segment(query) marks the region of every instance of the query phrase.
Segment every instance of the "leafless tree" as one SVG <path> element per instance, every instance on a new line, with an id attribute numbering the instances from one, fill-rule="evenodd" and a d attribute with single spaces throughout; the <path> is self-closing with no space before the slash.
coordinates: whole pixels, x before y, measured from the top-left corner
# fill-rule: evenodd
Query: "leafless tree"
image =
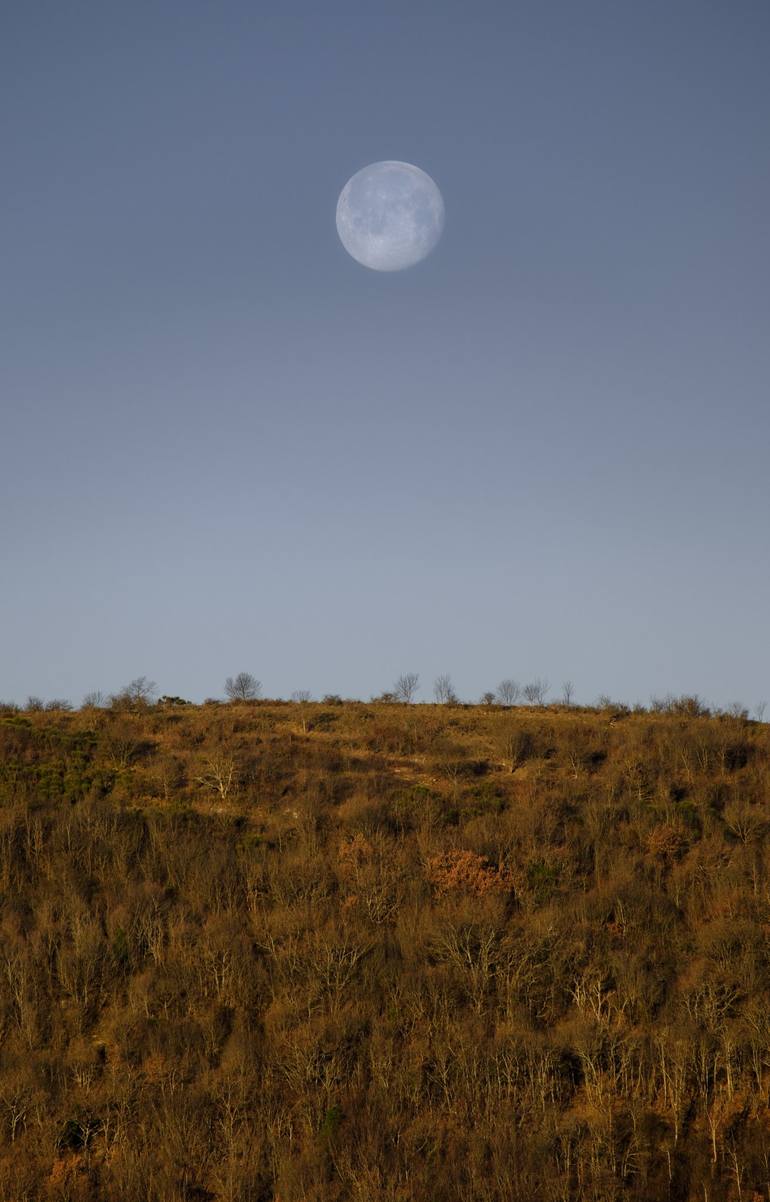
<path id="1" fill-rule="evenodd" d="M 757 722 L 763 722 L 765 712 L 767 704 L 765 701 L 760 701 L 755 705 L 754 710 L 755 717 Z"/>
<path id="2" fill-rule="evenodd" d="M 222 800 L 226 800 L 233 786 L 235 774 L 235 764 L 233 758 L 224 754 L 214 754 L 206 758 L 203 763 L 203 769 L 197 779 L 204 787 L 209 788 L 217 792 Z"/>
<path id="3" fill-rule="evenodd" d="M 83 698 L 82 704 L 81 708 L 86 709 L 101 708 L 105 703 L 105 697 L 101 690 L 94 690 L 87 693 Z"/>
<path id="4" fill-rule="evenodd" d="M 151 704 L 157 692 L 157 685 L 144 675 L 133 680 L 110 699 L 113 705 L 120 707 L 140 708 Z"/>
<path id="5" fill-rule="evenodd" d="M 768 824 L 762 813 L 758 811 L 760 807 L 753 807 L 738 802 L 726 807 L 723 815 L 726 826 L 741 843 L 747 844 L 767 833 Z"/>
<path id="6" fill-rule="evenodd" d="M 450 674 L 440 674 L 436 679 L 434 683 L 434 695 L 438 704 L 453 704 L 457 703 L 458 699 L 453 687 Z"/>
<path id="7" fill-rule="evenodd" d="M 510 678 L 505 678 L 498 684 L 496 693 L 499 703 L 505 706 L 511 706 L 515 705 L 521 694 L 521 688 L 517 681 Z"/>
<path id="8" fill-rule="evenodd" d="M 497 732 L 497 744 L 502 759 L 506 764 L 511 774 L 533 754 L 533 741 L 531 735 L 517 726 L 507 725 Z"/>
<path id="9" fill-rule="evenodd" d="M 496 694 L 491 691 L 487 691 L 480 697 L 480 704 L 488 706 L 494 705 L 497 699 Z"/>
<path id="10" fill-rule="evenodd" d="M 523 693 L 525 700 L 531 705 L 540 705 L 544 704 L 549 685 L 548 681 L 538 678 L 524 686 Z"/>
<path id="11" fill-rule="evenodd" d="M 397 700 L 404 703 L 409 704 L 413 702 L 419 687 L 419 674 L 413 672 L 409 672 L 399 676 L 394 686 L 394 692 Z"/>
<path id="12" fill-rule="evenodd" d="M 574 694 L 574 686 L 571 680 L 564 681 L 562 688 L 562 695 L 563 701 L 566 706 L 571 706 Z"/>
<path id="13" fill-rule="evenodd" d="M 227 677 L 225 684 L 225 691 L 227 698 L 231 701 L 242 701 L 253 700 L 259 697 L 261 689 L 261 682 L 248 672 L 240 672 L 234 677 Z"/>
<path id="14" fill-rule="evenodd" d="M 109 767 L 118 772 L 122 772 L 129 768 L 137 757 L 141 747 L 141 742 L 134 723 L 121 721 L 117 724 L 112 724 L 105 733 L 103 741 L 105 760 Z"/>
<path id="15" fill-rule="evenodd" d="M 157 692 L 157 687 L 156 683 L 145 676 L 141 676 L 131 681 L 124 691 L 127 697 L 134 702 L 141 702 L 146 704 L 150 704 Z"/>
<path id="16" fill-rule="evenodd" d="M 297 690 L 292 695 L 291 700 L 300 706 L 299 722 L 303 733 L 307 733 L 309 724 L 309 712 L 306 707 L 311 700 L 311 694 L 309 690 Z"/>

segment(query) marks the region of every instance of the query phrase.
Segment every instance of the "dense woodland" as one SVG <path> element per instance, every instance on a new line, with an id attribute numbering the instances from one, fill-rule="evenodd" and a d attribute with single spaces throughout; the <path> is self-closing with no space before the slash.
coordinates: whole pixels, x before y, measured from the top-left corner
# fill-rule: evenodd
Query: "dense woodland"
<path id="1" fill-rule="evenodd" d="M 105 707 L 0 714 L 0 1200 L 163 1202 L 191 1199 L 230 1202 L 609 1202 L 622 1199 L 769 1202 L 770 1188 L 770 727 L 741 715 L 702 716 L 696 704 L 654 714 L 607 708 L 240 702 L 197 706 L 124 697 Z"/>

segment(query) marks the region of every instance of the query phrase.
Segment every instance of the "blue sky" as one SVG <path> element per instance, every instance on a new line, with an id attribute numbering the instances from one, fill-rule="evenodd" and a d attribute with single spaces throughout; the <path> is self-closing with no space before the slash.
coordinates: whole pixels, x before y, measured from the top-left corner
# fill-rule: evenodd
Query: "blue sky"
<path id="1" fill-rule="evenodd" d="M 221 694 L 226 674 L 253 670 L 269 696 L 305 689 L 369 697 L 405 670 L 419 671 L 428 697 L 433 676 L 449 671 L 461 696 L 473 699 L 504 676 L 574 681 L 578 701 L 606 693 L 629 702 L 669 691 L 699 693 L 719 704 L 770 698 L 768 506 L 770 355 L 770 10 L 766 4 L 567 2 L 277 5 L 163 2 L 20 5 L 0 17 L 0 408 L 0 697 L 67 696 L 117 688 L 140 673 L 191 699 Z M 333 220 L 338 193 L 354 170 L 383 158 L 415 162 L 440 184 L 448 215 L 442 243 L 418 268 L 384 275 L 362 269 L 340 247 Z"/>

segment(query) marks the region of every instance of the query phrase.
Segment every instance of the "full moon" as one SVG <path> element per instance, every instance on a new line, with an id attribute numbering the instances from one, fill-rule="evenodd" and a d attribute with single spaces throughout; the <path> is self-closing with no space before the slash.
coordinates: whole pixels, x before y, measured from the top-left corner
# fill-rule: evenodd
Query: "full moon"
<path id="1" fill-rule="evenodd" d="M 366 166 L 351 177 L 340 194 L 336 212 L 336 225 L 341 242 L 350 255 L 363 266 L 379 271 L 395 271 L 410 267 L 425 258 L 439 241 L 443 230 L 445 213 L 443 200 L 438 187 L 429 175 L 414 165 L 397 161 L 382 161 Z"/>

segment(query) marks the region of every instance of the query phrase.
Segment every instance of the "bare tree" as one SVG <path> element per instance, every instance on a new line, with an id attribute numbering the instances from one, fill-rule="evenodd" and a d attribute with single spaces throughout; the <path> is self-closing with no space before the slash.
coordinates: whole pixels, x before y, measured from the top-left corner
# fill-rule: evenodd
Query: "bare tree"
<path id="1" fill-rule="evenodd" d="M 514 725 L 506 725 L 497 734 L 497 744 L 501 758 L 507 766 L 510 773 L 512 773 L 533 755 L 534 746 L 532 736 L 527 732 Z"/>
<path id="2" fill-rule="evenodd" d="M 124 691 L 127 697 L 134 702 L 140 702 L 146 704 L 150 704 L 157 692 L 157 687 L 156 683 L 145 676 L 141 676 L 131 681 Z"/>
<path id="3" fill-rule="evenodd" d="M 763 722 L 765 712 L 767 704 L 765 701 L 760 701 L 755 705 L 754 710 L 755 717 L 757 722 Z"/>
<path id="4" fill-rule="evenodd" d="M 141 748 L 141 743 L 135 723 L 124 719 L 117 723 L 112 723 L 103 736 L 102 745 L 106 763 L 116 772 L 123 772 L 130 768 L 139 755 Z"/>
<path id="5" fill-rule="evenodd" d="M 434 696 L 438 704 L 456 704 L 458 699 L 453 687 L 450 674 L 441 674 L 436 679 L 434 683 Z"/>
<path id="6" fill-rule="evenodd" d="M 86 709 L 101 708 L 105 703 L 105 697 L 101 690 L 94 690 L 87 693 L 83 698 L 81 708 Z"/>
<path id="7" fill-rule="evenodd" d="M 48 700 L 33 695 L 28 697 L 23 708 L 29 712 L 34 712 L 72 710 L 72 705 L 68 700 L 61 698 L 56 698 Z"/>
<path id="8" fill-rule="evenodd" d="M 301 710 L 299 720 L 302 732 L 306 734 L 308 730 L 309 720 L 309 715 L 306 707 L 311 700 L 311 694 L 309 690 L 297 690 L 292 695 L 291 701 L 299 705 Z"/>
<path id="9" fill-rule="evenodd" d="M 769 825 L 762 814 L 757 812 L 760 807 L 752 807 L 739 803 L 735 803 L 725 808 L 723 814 L 725 825 L 741 843 L 746 844 L 766 834 Z"/>
<path id="10" fill-rule="evenodd" d="M 524 699 L 531 705 L 540 705 L 544 704 L 549 685 L 548 680 L 537 679 L 525 685 L 523 691 Z"/>
<path id="11" fill-rule="evenodd" d="M 521 688 L 517 681 L 510 678 L 505 678 L 498 684 L 496 693 L 499 703 L 505 706 L 513 706 L 519 698 L 521 694 Z"/>
<path id="12" fill-rule="evenodd" d="M 203 769 L 197 779 L 205 787 L 217 792 L 222 800 L 226 800 L 234 784 L 235 770 L 235 764 L 233 758 L 222 753 L 217 753 L 206 757 L 203 763 Z"/>
<path id="13" fill-rule="evenodd" d="M 157 685 L 146 676 L 139 676 L 110 698 L 113 705 L 120 707 L 140 708 L 151 704 L 157 692 Z"/>
<path id="14" fill-rule="evenodd" d="M 574 686 L 571 680 L 564 681 L 562 688 L 562 695 L 563 701 L 566 706 L 571 706 L 574 694 Z"/>
<path id="15" fill-rule="evenodd" d="M 401 702 L 408 704 L 413 702 L 419 687 L 419 674 L 411 672 L 400 675 L 394 685 L 394 691 L 396 699 Z"/>
<path id="16" fill-rule="evenodd" d="M 495 693 L 491 691 L 487 691 L 481 695 L 479 703 L 486 706 L 490 706 L 494 705 L 497 699 Z"/>
<path id="17" fill-rule="evenodd" d="M 259 697 L 261 689 L 261 682 L 248 672 L 240 672 L 234 677 L 227 677 L 225 684 L 225 693 L 230 701 L 242 701 L 253 700 Z"/>

